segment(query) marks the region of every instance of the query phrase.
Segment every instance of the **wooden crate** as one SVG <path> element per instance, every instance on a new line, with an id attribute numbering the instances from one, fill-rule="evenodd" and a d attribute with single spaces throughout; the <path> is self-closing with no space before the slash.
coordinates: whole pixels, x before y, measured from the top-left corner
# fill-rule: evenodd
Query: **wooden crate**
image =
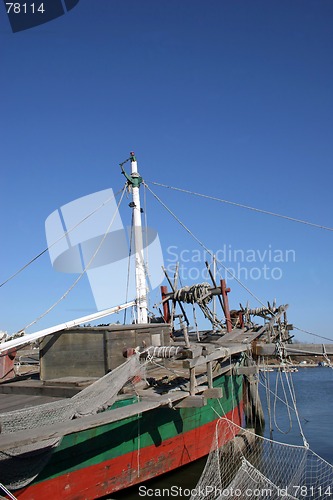
<path id="1" fill-rule="evenodd" d="M 59 332 L 42 340 L 40 346 L 40 374 L 41 380 L 47 380 L 68 377 L 100 377 L 125 361 L 122 351 L 129 348 L 169 345 L 170 341 L 170 329 L 169 325 L 156 323 L 147 325 L 122 325 L 94 327 L 80 327 Z"/>

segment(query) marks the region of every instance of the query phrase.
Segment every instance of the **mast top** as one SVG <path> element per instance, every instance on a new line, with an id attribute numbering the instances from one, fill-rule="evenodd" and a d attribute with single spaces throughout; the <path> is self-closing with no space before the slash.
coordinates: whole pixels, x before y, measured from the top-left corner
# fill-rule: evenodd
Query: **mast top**
<path id="1" fill-rule="evenodd" d="M 143 181 L 142 177 L 139 174 L 137 170 L 137 161 L 134 152 L 130 152 L 130 156 L 128 160 L 126 160 L 126 161 L 130 160 L 131 162 L 132 172 L 131 170 L 131 175 L 127 174 L 123 166 L 125 162 L 121 163 L 120 165 L 122 172 L 123 176 L 124 174 L 130 186 L 135 187 L 140 187 L 140 186 Z"/>

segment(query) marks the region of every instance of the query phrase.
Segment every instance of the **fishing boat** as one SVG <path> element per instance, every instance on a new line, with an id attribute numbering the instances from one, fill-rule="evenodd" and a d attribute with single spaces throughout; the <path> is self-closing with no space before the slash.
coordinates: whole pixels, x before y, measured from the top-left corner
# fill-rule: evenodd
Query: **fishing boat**
<path id="1" fill-rule="evenodd" d="M 123 490 L 184 466 L 208 454 L 217 421 L 223 417 L 235 425 L 224 428 L 224 442 L 234 439 L 237 427 L 264 425 L 256 387 L 258 368 L 251 355 L 253 345 L 262 339 L 266 342 L 288 339 L 287 305 L 276 305 L 253 309 L 247 307 L 230 311 L 228 295 L 230 291 L 224 278 L 219 283 L 207 265 L 212 281 L 178 289 L 176 275 L 173 281 L 166 272 L 167 286 L 161 286 L 161 318 L 152 318 L 148 315 L 146 275 L 141 220 L 140 187 L 142 183 L 134 153 L 130 153 L 131 174 L 127 173 L 121 163 L 122 172 L 126 178 L 126 188 L 131 191 L 135 247 L 136 298 L 132 301 L 27 335 L 6 338 L 0 345 L 0 484 L 0 489 L 5 498 L 32 500 L 44 498 L 70 500 L 96 499 Z M 15 360 L 22 347 L 30 343 L 38 344 L 40 367 L 39 378 L 15 374 Z M 86 324 L 130 307 L 136 307 L 136 320 L 128 325 L 110 324 L 91 326 Z M 198 306 L 211 323 L 211 330 L 190 330 L 186 309 L 187 304 Z M 214 299 L 221 307 L 222 319 L 209 308 Z"/>

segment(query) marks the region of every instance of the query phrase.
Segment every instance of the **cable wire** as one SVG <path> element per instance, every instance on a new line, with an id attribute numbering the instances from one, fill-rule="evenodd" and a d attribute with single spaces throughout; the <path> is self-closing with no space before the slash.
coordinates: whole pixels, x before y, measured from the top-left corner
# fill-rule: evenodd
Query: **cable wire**
<path id="1" fill-rule="evenodd" d="M 44 254 L 51 248 L 60 241 L 64 238 L 72 231 L 103 207 L 107 204 L 119 194 L 123 190 L 119 190 L 116 194 L 109 198 L 98 207 L 81 220 L 75 225 L 67 231 L 63 233 L 63 235 L 42 251 L 28 262 L 21 268 L 13 274 L 0 284 L 0 288 L 6 284 L 18 275 Z"/>
<path id="2" fill-rule="evenodd" d="M 319 338 L 333 342 L 333 340 L 332 338 L 328 338 L 308 331 L 297 327 L 295 326 L 293 326 L 293 330 L 294 329 L 307 334 L 312 335 Z"/>
<path id="3" fill-rule="evenodd" d="M 219 202 L 243 208 L 260 213 L 262 213 L 276 217 L 303 224 L 329 231 L 333 231 L 333 228 L 329 227 L 303 220 L 269 211 L 257 208 L 239 203 L 215 197 L 199 193 L 184 189 L 166 185 L 159 182 L 149 181 L 154 185 L 185 193 Z"/>
<path id="4" fill-rule="evenodd" d="M 144 183 L 147 188 L 151 193 L 174 218 L 206 252 L 213 258 L 214 256 L 213 252 L 206 247 L 191 231 L 164 203 L 149 187 L 148 185 Z M 222 266 L 226 273 L 227 273 L 240 285 L 256 300 L 267 309 L 267 305 L 259 298 L 244 284 L 240 280 L 221 262 L 215 257 L 217 263 Z M 275 316 L 274 311 L 270 311 L 274 318 Z"/>

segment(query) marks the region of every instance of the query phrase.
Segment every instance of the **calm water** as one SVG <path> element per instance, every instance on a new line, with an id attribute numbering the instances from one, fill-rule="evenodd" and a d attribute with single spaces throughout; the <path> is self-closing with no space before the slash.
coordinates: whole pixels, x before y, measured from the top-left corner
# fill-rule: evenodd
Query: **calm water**
<path id="1" fill-rule="evenodd" d="M 326 367 L 316 368 L 300 368 L 298 372 L 291 374 L 295 390 L 297 406 L 302 428 L 305 436 L 312 450 L 329 462 L 333 464 L 333 430 L 332 426 L 333 406 L 333 369 Z M 294 415 L 293 417 L 291 430 L 285 435 L 277 430 L 272 431 L 274 440 L 291 444 L 303 444 L 298 425 Z M 284 404 L 277 402 L 277 415 L 276 422 L 281 431 L 288 431 L 289 427 L 289 416 Z M 266 397 L 265 390 L 261 387 L 260 391 L 261 393 L 262 404 L 265 410 L 265 417 L 266 421 L 265 436 L 269 437 L 269 426 L 268 422 Z M 278 376 L 276 372 L 268 372 L 264 374 L 267 378 L 269 382 L 271 390 L 275 391 L 276 379 Z M 278 379 L 278 393 L 279 397 L 283 398 L 283 390 L 279 377 Z M 271 396 L 271 408 L 273 405 L 274 396 Z"/>
<path id="2" fill-rule="evenodd" d="M 298 412 L 303 432 L 311 449 L 327 461 L 333 464 L 333 369 L 325 367 L 317 368 L 300 368 L 298 372 L 290 374 L 295 391 Z M 274 440 L 291 444 L 302 445 L 303 441 L 295 415 L 292 411 L 291 420 L 285 405 L 271 394 L 270 401 L 272 420 L 274 416 L 274 402 L 276 409 L 272 435 Z M 150 488 L 150 492 L 165 488 L 170 490 L 172 486 L 177 486 L 177 492 L 180 486 L 184 489 L 191 489 L 195 487 L 205 464 L 205 459 L 202 459 L 173 473 L 168 474 L 158 479 L 152 480 L 145 484 L 146 488 Z M 269 419 L 268 417 L 266 391 L 262 384 L 266 381 L 269 385 L 270 389 L 274 394 L 276 387 L 276 381 L 278 381 L 278 396 L 285 401 L 283 387 L 285 387 L 287 396 L 289 392 L 284 373 L 283 384 L 277 372 L 267 372 L 261 374 L 260 395 L 265 414 L 266 425 L 264 435 L 269 438 L 270 432 Z M 139 498 L 161 498 L 158 494 L 150 495 L 139 495 L 138 486 L 119 494 L 114 494 L 111 498 L 118 499 L 135 500 Z M 188 496 L 178 495 L 171 498 L 189 498 Z M 288 400 L 291 406 L 290 396 Z M 284 433 L 280 432 L 275 425 Z"/>

